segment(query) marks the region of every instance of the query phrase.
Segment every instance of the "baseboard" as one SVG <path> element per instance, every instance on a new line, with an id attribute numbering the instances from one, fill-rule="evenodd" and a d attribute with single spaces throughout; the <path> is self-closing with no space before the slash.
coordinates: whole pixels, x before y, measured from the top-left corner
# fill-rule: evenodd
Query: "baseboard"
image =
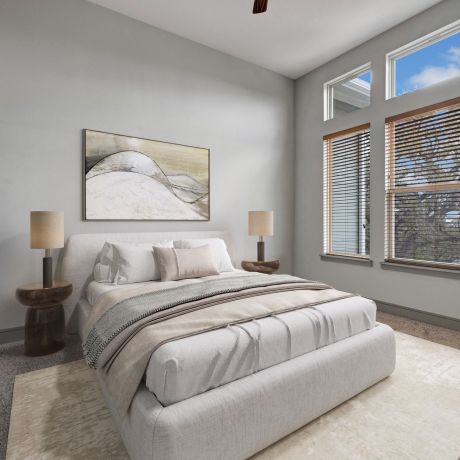
<path id="1" fill-rule="evenodd" d="M 414 320 L 421 321 L 432 325 L 439 326 L 458 331 L 460 331 L 460 320 L 453 318 L 433 313 L 426 312 L 407 307 L 402 306 L 386 302 L 375 300 L 378 310 L 382 312 L 391 314 Z"/>
<path id="2" fill-rule="evenodd" d="M 0 330 L 0 344 L 3 344 L 13 342 L 20 341 L 24 339 L 24 327 L 17 327 L 8 329 L 2 330 Z"/>

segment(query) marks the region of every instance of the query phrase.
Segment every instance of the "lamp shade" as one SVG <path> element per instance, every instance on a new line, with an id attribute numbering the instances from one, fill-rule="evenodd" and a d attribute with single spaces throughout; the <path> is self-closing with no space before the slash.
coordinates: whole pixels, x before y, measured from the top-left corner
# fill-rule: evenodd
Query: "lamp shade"
<path id="1" fill-rule="evenodd" d="M 50 211 L 31 211 L 30 216 L 30 244 L 32 249 L 43 249 L 62 248 L 64 245 L 64 215 L 62 212 Z"/>
<path id="2" fill-rule="evenodd" d="M 273 211 L 249 211 L 248 216 L 248 231 L 249 235 L 258 236 L 269 236 L 273 235 L 273 227 L 274 215 Z"/>

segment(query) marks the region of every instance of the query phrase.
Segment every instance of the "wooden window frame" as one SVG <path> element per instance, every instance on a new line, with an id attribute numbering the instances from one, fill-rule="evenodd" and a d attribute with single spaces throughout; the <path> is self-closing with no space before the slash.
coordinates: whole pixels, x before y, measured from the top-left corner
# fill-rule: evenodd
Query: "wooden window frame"
<path id="1" fill-rule="evenodd" d="M 332 156 L 333 156 L 332 145 L 333 140 L 352 134 L 370 130 L 370 123 L 366 123 L 357 126 L 332 133 L 323 136 L 323 188 L 324 192 L 323 201 L 323 255 L 328 256 L 337 256 L 341 258 L 364 260 L 370 260 L 370 255 L 356 254 L 337 252 L 332 250 L 332 163 L 333 165 Z"/>
<path id="2" fill-rule="evenodd" d="M 460 97 L 459 97 L 396 115 L 385 118 L 385 143 L 386 141 L 385 169 L 385 262 L 395 264 L 454 270 L 460 270 L 460 264 L 421 260 L 395 257 L 394 237 L 394 205 L 395 195 L 399 194 L 423 192 L 432 192 L 448 190 L 456 190 L 460 191 L 460 181 L 455 181 L 439 182 L 428 184 L 422 184 L 399 186 L 395 185 L 395 171 L 394 130 L 396 122 L 403 120 L 409 121 L 417 119 L 420 115 L 427 116 L 433 115 L 441 109 L 460 107 Z"/>

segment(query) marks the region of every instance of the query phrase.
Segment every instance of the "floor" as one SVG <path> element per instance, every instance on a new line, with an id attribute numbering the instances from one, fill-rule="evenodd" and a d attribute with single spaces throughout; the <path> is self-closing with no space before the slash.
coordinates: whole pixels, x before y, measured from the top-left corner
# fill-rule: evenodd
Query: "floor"
<path id="1" fill-rule="evenodd" d="M 458 349 L 460 349 L 460 332 L 445 328 L 428 324 L 423 322 L 413 320 L 381 312 L 377 312 L 377 319 L 379 322 L 387 324 L 395 330 L 427 340 Z"/>
<path id="2" fill-rule="evenodd" d="M 251 460 L 455 460 L 460 456 L 460 411 L 460 392 L 458 386 L 460 379 L 460 353 L 457 349 L 395 331 L 397 367 L 390 377 L 383 380 L 256 454 Z M 64 460 L 130 460 L 120 436 L 102 396 L 93 372 L 82 359 L 16 376 L 14 388 L 7 453 L 9 460 Z M 204 442 L 199 459 L 215 458 L 208 453 Z"/>
<path id="3" fill-rule="evenodd" d="M 82 355 L 80 344 L 78 337 L 74 336 L 68 338 L 66 349 L 51 355 L 32 358 L 23 356 L 23 344 L 19 342 L 0 345 L 0 367 L 1 371 L 0 378 L 0 459 L 5 458 L 12 395 L 15 376 L 23 373 L 81 359 Z M 378 313 L 378 321 L 388 324 L 396 330 L 445 345 L 460 349 L 460 332 L 455 331 L 384 313 Z"/>
<path id="4" fill-rule="evenodd" d="M 0 450 L 0 460 L 5 458 L 12 398 L 15 375 L 26 373 L 31 371 L 81 359 L 82 354 L 79 337 L 75 335 L 67 337 L 67 346 L 62 350 L 53 354 L 41 357 L 28 357 L 24 356 L 24 347 L 22 342 L 17 342 L 0 345 Z"/>

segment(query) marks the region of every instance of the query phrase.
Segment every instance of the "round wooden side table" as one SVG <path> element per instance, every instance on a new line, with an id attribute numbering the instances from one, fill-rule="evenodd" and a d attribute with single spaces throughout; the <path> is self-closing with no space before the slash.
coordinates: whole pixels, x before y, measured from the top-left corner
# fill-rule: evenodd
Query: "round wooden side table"
<path id="1" fill-rule="evenodd" d="M 26 356 L 40 356 L 49 354 L 61 350 L 65 345 L 65 318 L 63 308 L 61 303 L 70 296 L 72 289 L 72 284 L 66 281 L 54 281 L 52 288 L 44 288 L 41 283 L 34 283 L 18 287 L 16 291 L 16 298 L 24 305 L 28 306 L 26 317 L 24 346 Z"/>
<path id="2" fill-rule="evenodd" d="M 263 273 L 267 274 L 271 274 L 275 272 L 279 269 L 280 264 L 280 260 L 274 260 L 270 261 L 242 261 L 241 264 L 242 268 L 246 271 Z"/>

